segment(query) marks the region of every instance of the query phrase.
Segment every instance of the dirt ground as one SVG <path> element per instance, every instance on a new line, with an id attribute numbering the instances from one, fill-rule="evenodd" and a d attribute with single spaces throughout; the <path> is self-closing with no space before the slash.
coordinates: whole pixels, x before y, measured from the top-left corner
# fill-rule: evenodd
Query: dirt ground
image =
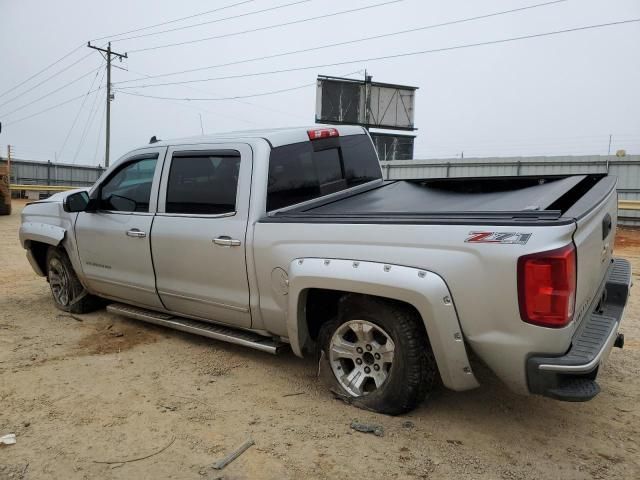
<path id="1" fill-rule="evenodd" d="M 536 479 L 640 478 L 640 302 L 633 295 L 622 330 L 627 336 L 624 350 L 615 349 L 598 379 L 604 391 L 591 402 L 572 404 L 542 398 L 516 396 L 485 372 L 481 389 L 459 394 L 441 389 L 418 409 L 402 417 L 390 417 L 362 411 L 336 400 L 316 378 L 316 364 L 288 353 L 278 357 L 125 319 L 102 311 L 73 318 L 55 309 L 45 280 L 34 275 L 16 238 L 22 204 L 16 201 L 12 217 L 0 217 L 0 434 L 16 433 L 17 444 L 0 447 L 0 479 L 132 479 L 145 478 L 200 479 L 343 479 L 347 478 Z M 640 273 L 640 232 L 620 231 L 616 254 L 630 259 Z M 212 470 L 210 465 L 251 436 L 256 444 L 222 471 Z M 349 424 L 355 420 L 383 425 L 384 437 L 352 431 Z"/>

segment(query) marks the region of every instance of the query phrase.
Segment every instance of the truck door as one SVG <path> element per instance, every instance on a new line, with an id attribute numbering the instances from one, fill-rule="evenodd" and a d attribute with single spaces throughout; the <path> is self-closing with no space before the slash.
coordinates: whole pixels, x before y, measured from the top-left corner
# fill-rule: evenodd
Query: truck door
<path id="1" fill-rule="evenodd" d="M 153 225 L 151 243 L 158 292 L 166 308 L 176 313 L 241 327 L 250 327 L 249 292 L 246 263 L 246 238 L 251 180 L 252 156 L 250 146 L 234 144 L 170 148 L 167 154 L 167 163 L 161 179 L 158 211 Z"/>
<path id="2" fill-rule="evenodd" d="M 166 148 L 152 148 L 123 161 L 91 194 L 99 203 L 96 211 L 79 213 L 75 225 L 75 231 L 81 265 L 89 287 L 96 292 L 105 296 L 149 307 L 163 308 L 156 292 L 150 246 L 150 234 L 156 203 L 161 167 Z"/>

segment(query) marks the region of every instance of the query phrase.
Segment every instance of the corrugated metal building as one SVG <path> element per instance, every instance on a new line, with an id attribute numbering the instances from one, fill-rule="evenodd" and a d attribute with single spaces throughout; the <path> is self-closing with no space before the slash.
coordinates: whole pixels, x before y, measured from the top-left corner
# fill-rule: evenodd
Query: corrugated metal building
<path id="1" fill-rule="evenodd" d="M 102 173 L 104 169 L 100 167 L 67 164 L 50 162 L 16 159 L 11 159 L 11 184 L 34 185 L 62 185 L 79 187 L 92 185 Z"/>
<path id="2" fill-rule="evenodd" d="M 78 165 L 18 159 L 11 159 L 10 183 L 13 185 L 12 196 L 17 197 L 23 196 L 32 199 L 44 198 L 55 192 L 55 187 L 83 187 L 90 186 L 97 180 L 105 168 L 82 165 Z M 0 158 L 0 162 L 5 163 L 7 158 Z M 32 184 L 35 188 L 27 188 L 27 186 Z M 45 190 L 41 187 L 52 187 Z M 17 184 L 21 188 L 15 188 Z"/>

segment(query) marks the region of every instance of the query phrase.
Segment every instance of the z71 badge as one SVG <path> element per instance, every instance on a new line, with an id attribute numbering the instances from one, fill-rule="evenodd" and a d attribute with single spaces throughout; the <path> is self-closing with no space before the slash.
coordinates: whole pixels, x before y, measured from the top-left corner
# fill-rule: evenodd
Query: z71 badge
<path id="1" fill-rule="evenodd" d="M 518 244 L 525 245 L 529 239 L 533 235 L 530 233 L 498 232 L 497 232 L 470 232 L 468 238 L 464 241 L 467 243 L 485 243 L 508 244 Z"/>

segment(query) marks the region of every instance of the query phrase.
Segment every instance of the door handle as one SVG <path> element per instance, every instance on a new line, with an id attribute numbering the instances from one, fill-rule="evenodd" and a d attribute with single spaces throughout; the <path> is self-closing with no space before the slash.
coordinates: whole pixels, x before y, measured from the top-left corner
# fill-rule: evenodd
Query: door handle
<path id="1" fill-rule="evenodd" d="M 217 245 L 230 247 L 233 246 L 239 246 L 241 245 L 241 241 L 236 239 L 234 239 L 228 236 L 220 236 L 218 237 L 213 239 L 213 243 Z"/>
<path id="2" fill-rule="evenodd" d="M 142 238 L 146 237 L 146 232 L 141 231 L 137 228 L 133 228 L 127 231 L 126 230 L 126 235 L 131 237 L 138 238 Z"/>

